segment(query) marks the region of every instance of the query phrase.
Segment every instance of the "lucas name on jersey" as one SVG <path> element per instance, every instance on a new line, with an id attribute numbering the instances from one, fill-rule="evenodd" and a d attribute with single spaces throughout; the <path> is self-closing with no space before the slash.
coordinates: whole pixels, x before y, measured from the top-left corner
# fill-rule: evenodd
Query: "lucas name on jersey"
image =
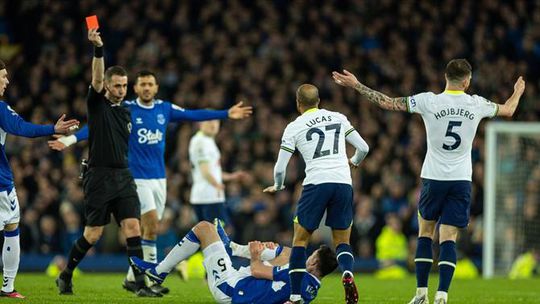
<path id="1" fill-rule="evenodd" d="M 438 120 L 447 116 L 459 116 L 467 118 L 473 121 L 475 117 L 474 113 L 471 112 L 467 110 L 460 108 L 447 108 L 435 113 L 434 114 L 435 118 Z"/>
<path id="2" fill-rule="evenodd" d="M 310 128 L 315 125 L 324 122 L 331 122 L 332 120 L 332 116 L 328 115 L 329 116 L 319 116 L 312 119 L 307 122 L 306 125 L 309 129 Z"/>

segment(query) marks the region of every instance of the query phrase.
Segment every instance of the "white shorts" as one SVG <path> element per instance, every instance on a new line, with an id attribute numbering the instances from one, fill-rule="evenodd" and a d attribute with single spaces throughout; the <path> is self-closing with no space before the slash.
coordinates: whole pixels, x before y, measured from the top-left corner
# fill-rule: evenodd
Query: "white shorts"
<path id="1" fill-rule="evenodd" d="M 226 251 L 223 242 L 219 241 L 211 244 L 203 250 L 204 259 L 203 263 L 207 273 L 208 286 L 212 295 L 217 303 L 231 303 L 232 290 L 240 280 L 251 275 L 250 268 L 242 267 L 238 270 L 234 269 L 230 258 Z M 229 292 L 224 291 L 229 287 Z"/>
<path id="2" fill-rule="evenodd" d="M 161 220 L 164 210 L 166 201 L 167 187 L 166 179 L 134 179 L 135 183 L 137 187 L 137 191 L 141 206 L 141 215 L 146 213 L 152 210 L 156 210 L 157 212 L 158 219 Z"/>
<path id="3" fill-rule="evenodd" d="M 19 204 L 15 188 L 14 188 L 9 191 L 0 191 L 0 230 L 4 230 L 4 227 L 8 224 L 19 223 L 20 219 L 20 213 Z"/>

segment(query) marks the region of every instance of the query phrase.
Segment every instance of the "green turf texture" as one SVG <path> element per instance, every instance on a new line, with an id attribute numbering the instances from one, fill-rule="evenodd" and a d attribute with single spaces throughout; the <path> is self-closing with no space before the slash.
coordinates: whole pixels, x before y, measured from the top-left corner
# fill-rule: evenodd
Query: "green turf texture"
<path id="1" fill-rule="evenodd" d="M 23 300 L 11 299 L 0 299 L 4 303 L 12 302 L 29 303 L 174 303 L 214 303 L 204 280 L 196 279 L 184 282 L 174 273 L 163 284 L 171 289 L 171 293 L 161 298 L 138 298 L 134 295 L 122 289 L 121 284 L 124 276 L 120 274 L 92 274 L 86 273 L 74 280 L 74 296 L 59 296 L 53 279 L 43 274 L 32 274 L 24 273 L 17 276 L 16 287 L 19 292 L 28 298 Z M 489 280 L 475 279 L 473 280 L 455 280 L 452 284 L 448 303 L 540 303 L 540 279 L 518 280 L 497 279 Z M 413 276 L 399 280 L 378 280 L 366 275 L 356 274 L 356 280 L 359 291 L 360 299 L 359 303 L 408 303 L 415 291 L 415 280 Z M 319 295 L 314 303 L 344 303 L 343 290 L 338 276 L 334 275 L 324 279 Z M 437 284 L 438 278 L 432 275 L 430 282 L 430 300 L 432 303 Z"/>

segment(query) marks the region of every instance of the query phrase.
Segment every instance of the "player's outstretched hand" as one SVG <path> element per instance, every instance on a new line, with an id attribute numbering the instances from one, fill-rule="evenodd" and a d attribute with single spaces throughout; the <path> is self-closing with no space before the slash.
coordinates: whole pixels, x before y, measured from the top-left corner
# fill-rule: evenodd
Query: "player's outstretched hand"
<path id="1" fill-rule="evenodd" d="M 88 32 L 88 40 L 92 42 L 95 45 L 93 46 L 99 47 L 103 46 L 103 44 L 102 40 L 98 31 L 98 29 L 89 29 Z"/>
<path id="2" fill-rule="evenodd" d="M 524 81 L 522 76 L 520 76 L 517 80 L 514 86 L 514 92 L 520 95 L 520 97 L 523 93 L 525 89 L 525 81 Z"/>
<path id="3" fill-rule="evenodd" d="M 52 136 L 57 139 L 48 141 L 48 146 L 52 149 L 58 151 L 63 151 L 67 146 L 59 140 L 61 138 L 65 136 L 55 134 L 55 135 Z"/>
<path id="4" fill-rule="evenodd" d="M 252 106 L 243 106 L 243 101 L 240 101 L 228 110 L 228 117 L 231 119 L 241 119 L 249 117 L 252 114 L 253 110 Z"/>
<path id="5" fill-rule="evenodd" d="M 281 190 L 285 189 L 284 185 L 281 189 L 276 189 L 278 188 L 274 185 L 272 186 L 270 186 L 264 189 L 263 192 L 268 193 L 274 193 Z"/>
<path id="6" fill-rule="evenodd" d="M 64 120 L 66 116 L 67 115 L 63 114 L 62 115 L 58 120 L 55 125 L 54 128 L 55 133 L 60 134 L 65 134 L 69 132 L 70 131 L 77 129 L 79 125 L 79 121 L 75 119 L 64 121 L 66 120 Z"/>
<path id="7" fill-rule="evenodd" d="M 335 82 L 341 86 L 350 87 L 354 88 L 359 82 L 356 77 L 355 75 L 344 69 L 342 74 L 338 72 L 334 71 L 332 74 L 332 76 Z"/>

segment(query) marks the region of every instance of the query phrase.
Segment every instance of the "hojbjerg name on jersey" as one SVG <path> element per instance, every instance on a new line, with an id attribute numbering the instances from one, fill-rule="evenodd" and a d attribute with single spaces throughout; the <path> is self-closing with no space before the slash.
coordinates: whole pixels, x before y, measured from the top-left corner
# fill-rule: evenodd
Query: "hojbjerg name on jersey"
<path id="1" fill-rule="evenodd" d="M 462 108 L 446 108 L 448 109 L 443 109 L 435 113 L 434 114 L 434 115 L 437 120 L 447 116 L 461 116 L 467 118 L 473 121 L 475 117 L 474 113 L 469 111 Z"/>
<path id="2" fill-rule="evenodd" d="M 156 129 L 154 133 L 152 130 L 151 130 L 144 128 L 142 128 L 137 131 L 138 139 L 138 143 L 141 144 L 150 144 L 148 145 L 156 144 L 162 141 L 163 137 L 163 133 L 158 129 Z"/>

